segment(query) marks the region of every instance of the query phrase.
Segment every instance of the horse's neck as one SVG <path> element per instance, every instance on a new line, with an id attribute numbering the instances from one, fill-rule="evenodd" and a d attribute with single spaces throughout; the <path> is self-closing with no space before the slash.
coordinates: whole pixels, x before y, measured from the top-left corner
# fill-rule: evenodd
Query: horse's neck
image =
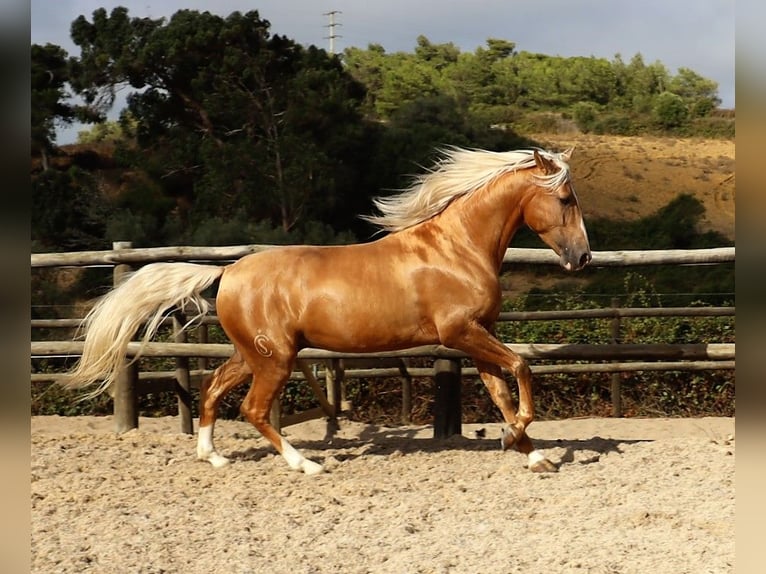
<path id="1" fill-rule="evenodd" d="M 516 232 L 523 224 L 522 209 L 524 186 L 502 182 L 478 191 L 471 196 L 459 198 L 439 215 L 438 224 L 460 238 L 465 238 L 473 244 L 492 261 L 499 270 L 508 245 Z"/>

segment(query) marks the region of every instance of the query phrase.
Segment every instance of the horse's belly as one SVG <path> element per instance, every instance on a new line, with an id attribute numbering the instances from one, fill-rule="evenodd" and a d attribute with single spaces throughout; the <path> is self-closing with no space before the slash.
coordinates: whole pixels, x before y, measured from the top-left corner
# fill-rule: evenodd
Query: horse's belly
<path id="1" fill-rule="evenodd" d="M 308 346 L 343 352 L 369 352 L 401 349 L 436 342 L 437 336 L 431 324 L 414 314 L 402 313 L 401 309 L 396 310 L 381 308 L 372 301 L 365 305 L 325 305 L 319 312 L 309 312 L 302 322 L 302 335 Z"/>

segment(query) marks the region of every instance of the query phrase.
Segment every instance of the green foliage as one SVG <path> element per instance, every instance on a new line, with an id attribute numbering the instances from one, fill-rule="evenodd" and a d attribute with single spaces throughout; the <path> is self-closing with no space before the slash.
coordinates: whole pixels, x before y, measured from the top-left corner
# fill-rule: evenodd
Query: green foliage
<path id="1" fill-rule="evenodd" d="M 94 399 L 82 400 L 82 394 L 67 390 L 54 383 L 38 383 L 32 385 L 31 398 L 31 416 L 55 415 L 64 416 L 95 416 L 112 414 L 113 410 L 112 401 L 107 393 Z"/>
<path id="2" fill-rule="evenodd" d="M 583 133 L 588 133 L 594 131 L 599 114 L 598 106 L 591 102 L 577 102 L 572 108 L 572 116 L 578 127 Z"/>
<path id="3" fill-rule="evenodd" d="M 81 144 L 112 143 L 123 142 L 133 138 L 137 127 L 137 123 L 129 114 L 125 114 L 119 121 L 105 121 L 95 124 L 91 129 L 78 131 L 77 142 Z"/>
<path id="4" fill-rule="evenodd" d="M 104 237 L 111 242 L 120 241 L 131 241 L 134 247 L 142 247 L 154 245 L 162 242 L 163 228 L 156 216 L 150 213 L 134 212 L 129 209 L 118 209 L 108 218 Z"/>
<path id="5" fill-rule="evenodd" d="M 58 46 L 49 44 L 45 46 L 31 45 L 31 138 L 33 149 L 40 151 L 50 147 L 55 140 L 55 122 L 60 121 L 64 123 L 71 122 L 74 118 L 74 113 L 71 107 L 63 103 L 68 95 L 65 89 L 65 83 L 67 79 L 66 58 L 66 52 Z"/>
<path id="6" fill-rule="evenodd" d="M 52 147 L 55 141 L 55 128 L 57 124 L 70 124 L 76 119 L 83 121 L 93 121 L 101 118 L 97 112 L 87 106 L 71 104 L 67 101 L 71 95 L 67 88 L 67 83 L 71 81 L 71 71 L 66 52 L 61 47 L 51 44 L 42 45 L 32 44 L 31 49 L 31 133 L 32 151 L 45 155 Z"/>
<path id="7" fill-rule="evenodd" d="M 710 371 L 703 373 L 689 371 L 647 372 L 620 373 L 624 408 L 626 416 L 734 416 L 734 373 L 729 371 Z M 543 375 L 535 377 L 538 415 L 542 420 L 578 416 L 609 416 L 611 409 L 611 393 L 612 375 L 590 373 L 581 375 L 573 374 Z M 667 343 L 671 344 L 721 342 L 734 342 L 734 318 L 647 317 L 621 320 L 620 343 Z M 611 342 L 611 320 L 607 319 L 499 323 L 498 337 L 507 342 L 527 342 L 604 344 Z M 637 273 L 629 273 L 624 279 L 620 302 L 625 307 L 663 307 L 664 301 L 650 281 Z M 546 308 L 566 310 L 597 308 L 604 305 L 580 293 L 562 296 L 553 296 Z M 504 310 L 513 311 L 537 310 L 541 306 L 527 295 L 505 303 Z"/>
<path id="8" fill-rule="evenodd" d="M 689 68 L 681 67 L 678 71 L 677 75 L 672 78 L 670 84 L 670 91 L 684 99 L 688 106 L 693 117 L 704 117 L 720 105 L 721 101 L 717 94 L 717 86 L 716 82 L 704 78 Z"/>
<path id="9" fill-rule="evenodd" d="M 694 119 L 680 132 L 687 137 L 701 137 L 717 139 L 734 139 L 736 134 L 736 125 L 732 118 L 710 116 Z"/>
<path id="10" fill-rule="evenodd" d="M 698 199 L 688 194 L 679 194 L 675 199 L 649 216 L 633 221 L 592 220 L 588 222 L 588 230 L 591 246 L 608 245 L 611 250 L 634 249 L 693 249 L 718 247 L 733 244 L 726 237 L 714 232 L 700 232 L 700 224 L 705 212 L 704 207 Z M 665 306 L 686 305 L 692 300 L 702 298 L 706 303 L 720 305 L 732 300 L 735 287 L 735 263 L 694 266 L 643 266 L 607 269 L 586 268 L 579 276 L 588 280 L 587 293 L 606 295 L 622 295 L 624 282 L 637 273 L 647 278 L 659 292 L 664 293 L 661 304 Z"/>
<path id="11" fill-rule="evenodd" d="M 76 67 L 77 86 L 88 100 L 110 101 L 117 86 L 127 84 L 136 89 L 129 97 L 127 114 L 134 120 L 136 139 L 143 153 L 134 153 L 133 160 L 155 178 L 168 196 L 181 197 L 190 210 L 179 219 L 194 222 L 209 216 L 227 219 L 241 209 L 256 220 L 266 219 L 288 231 L 312 213 L 319 221 L 343 212 L 345 205 L 358 205 L 342 199 L 362 183 L 368 156 L 354 152 L 368 138 L 359 111 L 365 90 L 344 71 L 338 59 L 314 47 L 305 48 L 284 37 L 269 35 L 270 24 L 253 11 L 243 14 L 236 12 L 225 18 L 189 10 L 178 11 L 168 21 L 130 18 L 125 8 L 115 8 L 109 15 L 103 8 L 95 11 L 91 22 L 81 15 L 72 25 L 72 38 L 82 51 Z"/>
<path id="12" fill-rule="evenodd" d="M 563 57 L 517 51 L 515 43 L 489 38 L 486 47 L 478 47 L 474 53 L 460 52 L 451 44 L 435 45 L 421 35 L 414 52 L 387 54 L 380 46 L 372 45 L 367 51 L 350 47 L 344 54 L 349 72 L 368 88 L 365 111 L 387 120 L 402 106 L 411 104 L 420 97 L 430 99 L 440 94 L 455 97 L 470 110 L 506 108 L 505 117 L 525 116 L 532 112 L 546 111 L 558 113 L 571 108 L 581 129 L 592 132 L 631 135 L 645 133 L 695 133 L 693 119 L 709 117 L 720 103 L 715 82 L 706 79 L 685 67 L 673 76 L 660 61 L 647 65 L 638 53 L 626 65 L 618 54 L 612 62 L 602 58 Z M 526 117 L 516 125 L 536 126 L 539 121 Z M 492 120 L 492 124 L 508 122 Z"/>
<path id="13" fill-rule="evenodd" d="M 108 212 L 108 206 L 99 193 L 93 175 L 78 168 L 74 167 L 65 172 L 50 170 L 44 172 L 33 178 L 31 192 L 31 218 L 32 240 L 37 242 L 40 249 L 82 250 L 105 248 L 104 235 L 104 219 Z"/>
<path id="14" fill-rule="evenodd" d="M 669 92 L 665 92 L 656 96 L 653 111 L 653 115 L 654 119 L 659 126 L 666 129 L 682 126 L 688 118 L 689 112 L 685 102 L 681 96 Z"/>
<path id="15" fill-rule="evenodd" d="M 592 132 L 596 134 L 609 134 L 627 136 L 631 136 L 638 135 L 646 131 L 643 126 L 632 113 L 627 112 L 620 110 L 610 111 L 604 113 L 599 116 L 593 125 Z"/>
<path id="16" fill-rule="evenodd" d="M 280 228 L 275 229 L 266 221 L 255 222 L 249 221 L 241 211 L 233 217 L 228 219 L 213 217 L 208 218 L 201 222 L 191 231 L 187 242 L 192 245 L 237 245 L 253 243 L 276 244 L 274 245 L 286 244 L 290 243 L 290 234 Z"/>
<path id="17" fill-rule="evenodd" d="M 596 219 L 588 222 L 589 236 L 593 244 L 608 245 L 613 249 L 679 249 L 704 248 L 727 245 L 731 243 L 723 236 L 713 232 L 702 233 L 699 228 L 705 212 L 704 206 L 701 201 L 692 195 L 685 193 L 681 193 L 667 205 L 660 208 L 653 214 L 637 220 L 615 222 Z"/>

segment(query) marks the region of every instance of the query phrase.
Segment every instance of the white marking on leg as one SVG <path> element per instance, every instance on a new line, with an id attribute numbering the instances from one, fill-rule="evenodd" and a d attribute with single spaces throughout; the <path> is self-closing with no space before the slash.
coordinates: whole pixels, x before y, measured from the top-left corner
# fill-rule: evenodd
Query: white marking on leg
<path id="1" fill-rule="evenodd" d="M 542 452 L 538 450 L 532 450 L 528 455 L 528 464 L 530 468 L 537 463 L 541 461 L 546 460 L 546 458 Z"/>
<path id="2" fill-rule="evenodd" d="M 307 459 L 294 448 L 285 438 L 281 438 L 282 454 L 290 467 L 295 470 L 302 470 L 305 474 L 310 475 L 321 473 L 323 469 L 321 465 Z"/>
<path id="3" fill-rule="evenodd" d="M 216 452 L 213 442 L 213 436 L 214 424 L 198 428 L 198 434 L 197 453 L 198 459 L 208 461 L 216 468 L 222 467 L 228 464 L 229 460 Z"/>
<path id="4" fill-rule="evenodd" d="M 197 454 L 199 459 L 205 460 L 214 449 L 212 441 L 213 429 L 213 424 L 208 426 L 200 427 L 198 431 Z"/>

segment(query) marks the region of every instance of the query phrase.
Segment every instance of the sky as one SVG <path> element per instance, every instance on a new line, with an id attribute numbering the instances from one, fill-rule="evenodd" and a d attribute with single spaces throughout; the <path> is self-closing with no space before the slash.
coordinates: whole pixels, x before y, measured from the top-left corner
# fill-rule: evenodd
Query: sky
<path id="1" fill-rule="evenodd" d="M 334 46 L 336 53 L 351 46 L 365 48 L 371 43 L 381 44 L 387 52 L 413 51 L 418 35 L 424 35 L 433 43 L 453 43 L 463 51 L 472 52 L 490 37 L 515 42 L 516 50 L 563 56 L 594 56 L 612 60 L 618 53 L 626 63 L 639 52 L 647 64 L 659 61 L 674 75 L 680 67 L 689 68 L 702 76 L 718 82 L 718 94 L 725 109 L 735 107 L 735 0 L 538 0 L 534 2 L 521 0 L 217 0 L 213 2 L 202 0 L 31 0 L 31 43 L 60 45 L 72 56 L 79 56 L 79 50 L 69 38 L 70 23 L 82 14 L 91 21 L 94 9 L 126 6 L 133 17 L 168 18 L 179 9 L 206 10 L 224 17 L 235 11 L 257 10 L 261 18 L 270 21 L 272 33 L 286 36 L 300 43 L 330 49 L 330 12 L 335 10 Z M 81 125 L 58 131 L 58 144 L 73 143 Z M 116 118 L 125 99 L 119 99 L 111 115 Z"/>

